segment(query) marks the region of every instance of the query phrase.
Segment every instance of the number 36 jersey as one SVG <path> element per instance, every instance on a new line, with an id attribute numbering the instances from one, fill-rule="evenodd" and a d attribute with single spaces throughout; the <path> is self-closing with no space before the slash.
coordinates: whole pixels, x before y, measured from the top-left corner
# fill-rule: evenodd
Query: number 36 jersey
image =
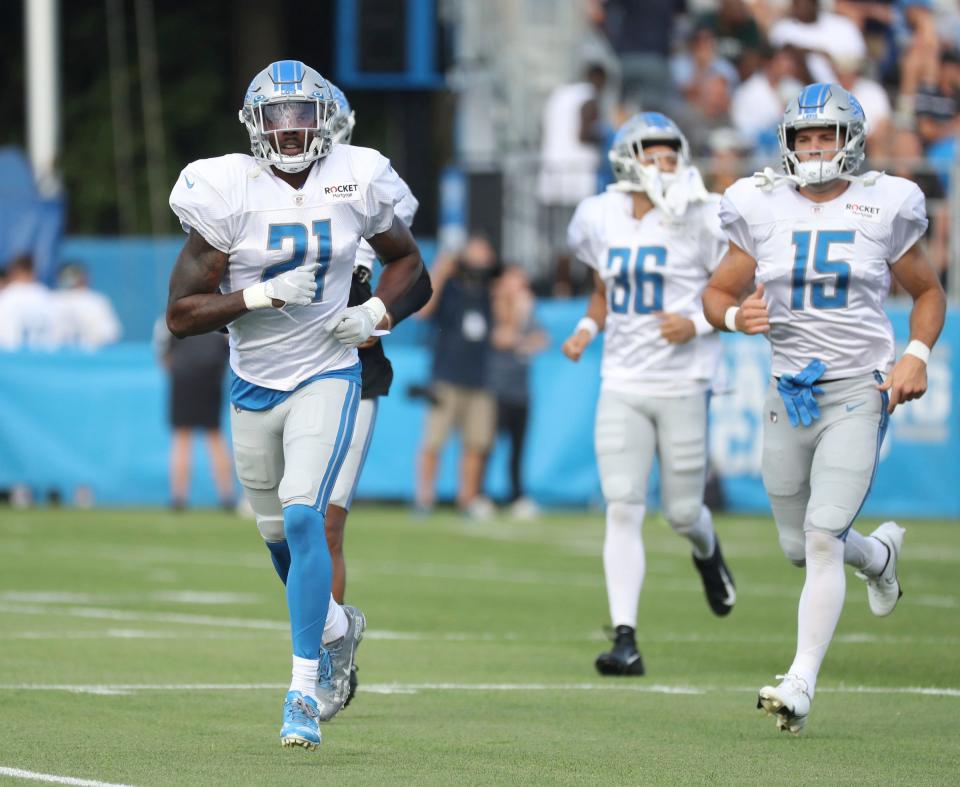
<path id="1" fill-rule="evenodd" d="M 307 262 L 318 261 L 317 292 L 312 305 L 250 311 L 229 324 L 231 366 L 238 377 L 255 385 L 286 392 L 319 373 L 352 367 L 358 362 L 356 350 L 342 345 L 324 327 L 331 317 L 346 307 L 359 241 L 388 230 L 394 221 L 394 207 L 409 190 L 384 157 L 373 149 L 337 144 L 328 156 L 314 164 L 302 189 L 294 189 L 268 169 L 262 169 L 250 155 L 234 154 L 193 162 L 183 170 L 170 196 L 170 205 L 186 231 L 195 230 L 211 245 L 230 256 L 220 290 L 226 294 L 271 278 Z"/>
<path id="2" fill-rule="evenodd" d="M 601 373 L 604 387 L 657 396 L 683 396 L 708 390 L 717 372 L 720 358 L 720 339 L 703 317 L 701 295 L 710 275 L 719 262 L 726 244 L 718 219 L 718 196 L 689 206 L 681 219 L 672 220 L 656 206 L 639 219 L 634 218 L 631 194 L 611 190 L 581 201 L 568 228 L 568 244 L 576 257 L 596 271 L 604 283 L 608 299 Z M 672 344 L 662 337 L 660 312 L 679 314 L 693 321 L 698 335 L 685 344 Z"/>
<path id="3" fill-rule="evenodd" d="M 763 192 L 751 178 L 740 179 L 725 192 L 721 204 L 721 221 L 729 239 L 757 261 L 756 282 L 763 283 L 769 312 L 773 375 L 798 372 L 816 357 L 828 366 L 823 379 L 841 379 L 875 371 L 888 372 L 895 357 L 893 330 L 882 306 L 890 287 L 890 265 L 900 259 L 925 233 L 927 226 L 924 197 L 913 181 L 881 174 L 872 186 L 853 181 L 839 197 L 819 204 L 804 197 L 794 188 L 786 186 Z"/>

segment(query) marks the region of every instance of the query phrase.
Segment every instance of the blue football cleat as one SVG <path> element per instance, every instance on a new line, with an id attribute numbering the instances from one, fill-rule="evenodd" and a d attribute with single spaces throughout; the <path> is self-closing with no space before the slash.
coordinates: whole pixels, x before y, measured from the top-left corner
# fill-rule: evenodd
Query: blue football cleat
<path id="1" fill-rule="evenodd" d="M 319 716 L 316 701 L 312 698 L 299 691 L 289 691 L 285 699 L 283 713 L 283 722 L 280 735 L 282 746 L 286 747 L 299 746 L 312 750 L 319 748 L 321 741 L 321 734 L 319 728 Z"/>

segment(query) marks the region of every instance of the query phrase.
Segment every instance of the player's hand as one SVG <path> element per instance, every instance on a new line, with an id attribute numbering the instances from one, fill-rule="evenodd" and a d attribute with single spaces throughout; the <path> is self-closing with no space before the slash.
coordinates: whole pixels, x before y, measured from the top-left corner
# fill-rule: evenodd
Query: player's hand
<path id="1" fill-rule="evenodd" d="M 567 339 L 564 342 L 561 349 L 566 357 L 575 362 L 579 361 L 586 348 L 592 340 L 590 333 L 585 330 L 578 330 Z"/>
<path id="2" fill-rule="evenodd" d="M 661 319 L 660 331 L 661 336 L 669 342 L 673 344 L 682 344 L 688 342 L 696 336 L 696 330 L 694 322 L 678 314 L 672 313 L 658 312 L 654 314 Z"/>
<path id="3" fill-rule="evenodd" d="M 877 386 L 878 390 L 889 393 L 888 413 L 893 413 L 897 405 L 921 397 L 927 389 L 927 367 L 923 361 L 912 355 L 903 355 L 897 362 L 887 378 L 883 383 Z"/>
<path id="4" fill-rule="evenodd" d="M 316 273 L 320 263 L 311 262 L 285 272 L 263 283 L 264 294 L 272 299 L 274 307 L 280 308 L 291 305 L 302 306 L 310 304 L 315 296 L 317 289 Z"/>
<path id="5" fill-rule="evenodd" d="M 385 316 L 386 309 L 382 301 L 377 297 L 372 297 L 363 304 L 345 309 L 328 321 L 325 328 L 333 333 L 334 337 L 343 344 L 350 347 L 356 347 L 370 338 L 375 328 Z"/>
<path id="6" fill-rule="evenodd" d="M 380 340 L 380 336 L 372 335 L 358 346 L 358 349 L 368 349 L 377 344 Z M 379 330 L 388 331 L 392 329 L 392 320 L 388 312 L 376 327 Z"/>
<path id="7" fill-rule="evenodd" d="M 770 328 L 766 301 L 764 297 L 764 286 L 761 282 L 755 291 L 742 302 L 736 316 L 736 322 L 737 330 L 750 335 L 769 332 Z"/>

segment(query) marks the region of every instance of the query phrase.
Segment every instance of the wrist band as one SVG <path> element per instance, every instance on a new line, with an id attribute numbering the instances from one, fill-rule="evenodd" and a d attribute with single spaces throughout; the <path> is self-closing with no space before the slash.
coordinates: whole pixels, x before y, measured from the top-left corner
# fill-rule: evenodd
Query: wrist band
<path id="1" fill-rule="evenodd" d="M 363 306 L 369 311 L 374 318 L 373 323 L 374 327 L 377 326 L 386 314 L 386 309 L 385 305 L 379 297 L 374 296 L 364 302 Z"/>
<path id="2" fill-rule="evenodd" d="M 909 354 L 918 358 L 926 365 L 929 361 L 931 349 L 919 340 L 911 340 L 908 344 L 904 352 L 905 355 Z"/>
<path id="3" fill-rule="evenodd" d="M 740 306 L 731 306 L 726 310 L 724 318 L 724 324 L 728 331 L 733 332 L 737 332 L 736 317 L 740 310 Z"/>
<path id="4" fill-rule="evenodd" d="M 264 282 L 260 282 L 246 288 L 242 291 L 245 306 L 248 310 L 252 310 L 273 307 L 272 299 L 266 295 Z"/>
<path id="5" fill-rule="evenodd" d="M 600 330 L 595 320 L 588 316 L 585 316 L 580 319 L 576 326 L 575 332 L 578 332 L 582 330 L 587 331 L 592 341 Z"/>

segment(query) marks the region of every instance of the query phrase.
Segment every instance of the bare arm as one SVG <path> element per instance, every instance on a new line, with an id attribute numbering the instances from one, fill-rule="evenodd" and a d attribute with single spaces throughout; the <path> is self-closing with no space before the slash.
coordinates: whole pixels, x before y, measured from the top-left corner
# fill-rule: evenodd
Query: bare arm
<path id="1" fill-rule="evenodd" d="M 927 348 L 932 348 L 940 334 L 945 320 L 946 304 L 945 295 L 938 278 L 928 260 L 921 244 L 917 243 L 890 268 L 898 284 L 913 298 L 913 306 L 910 317 L 910 340 L 922 342 Z M 927 363 L 912 354 L 904 353 L 899 359 L 885 381 L 878 388 L 889 393 L 888 412 L 892 413 L 898 404 L 921 397 L 927 389 Z"/>
<path id="2" fill-rule="evenodd" d="M 594 271 L 594 290 L 590 297 L 585 317 L 591 319 L 596 324 L 599 331 L 604 329 L 607 310 L 607 301 L 605 284 L 599 274 Z M 583 328 L 577 328 L 563 344 L 561 348 L 564 354 L 573 361 L 578 361 L 587 347 L 594 337 L 591 332 Z"/>
<path id="3" fill-rule="evenodd" d="M 423 265 L 419 249 L 408 227 L 401 221 L 395 218 L 391 227 L 386 231 L 367 239 L 371 246 L 377 254 L 384 266 L 374 295 L 382 301 L 387 310 L 406 293 L 417 280 Z"/>
<path id="4" fill-rule="evenodd" d="M 178 338 L 205 333 L 221 328 L 248 311 L 241 290 L 225 295 L 220 293 L 218 289 L 228 262 L 228 255 L 212 246 L 198 233 L 192 229 L 171 273 L 166 319 L 167 326 L 171 333 Z"/>
<path id="5" fill-rule="evenodd" d="M 744 298 L 755 279 L 757 264 L 755 259 L 731 241 L 728 250 L 707 285 L 702 297 L 705 318 L 718 330 L 728 330 L 725 319 L 729 307 L 741 306 L 736 315 L 736 330 L 749 334 L 769 332 L 769 321 L 761 283 L 753 293 Z"/>

